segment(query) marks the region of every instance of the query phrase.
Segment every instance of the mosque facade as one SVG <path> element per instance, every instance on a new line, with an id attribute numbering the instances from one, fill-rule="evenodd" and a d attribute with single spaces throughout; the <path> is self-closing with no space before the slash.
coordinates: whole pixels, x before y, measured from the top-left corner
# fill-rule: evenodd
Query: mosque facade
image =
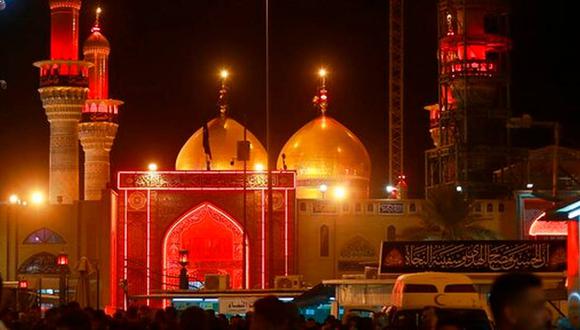
<path id="1" fill-rule="evenodd" d="M 259 139 L 229 114 L 227 104 L 227 75 L 223 75 L 216 117 L 203 124 L 185 143 L 177 156 L 174 170 L 122 171 L 111 176 L 109 155 L 119 125 L 117 120 L 122 102 L 110 98 L 108 92 L 108 58 L 111 48 L 99 25 L 99 12 L 91 34 L 83 45 L 84 61 L 78 58 L 78 23 L 81 0 L 51 0 L 51 59 L 36 64 L 40 69 L 40 95 L 51 126 L 49 205 L 37 206 L 18 203 L 3 205 L 1 215 L 7 227 L 1 237 L 1 254 L 7 256 L 0 269 L 6 280 L 28 279 L 31 289 L 44 290 L 57 287 L 59 271 L 56 267 L 56 256 L 63 251 L 69 255 L 70 286 L 74 287 L 77 260 L 87 257 L 95 270 L 91 275 L 93 306 L 125 307 L 131 297 L 139 303 L 157 304 L 150 296 L 158 293 L 178 290 L 180 270 L 185 266 L 191 285 L 203 285 L 207 275 L 227 276 L 230 289 L 271 289 L 279 286 L 278 280 L 298 275 L 298 286 L 315 285 L 322 280 L 363 273 L 366 266 L 378 263 L 381 241 L 407 239 L 406 233 L 421 230 L 423 200 L 374 198 L 369 195 L 371 160 L 365 147 L 356 134 L 332 117 L 325 73 L 321 72 L 320 83 L 314 99 L 319 114 L 290 137 L 278 155 L 275 170 L 267 172 L 268 154 Z M 508 200 L 481 200 L 474 212 L 480 216 L 482 226 L 502 234 L 504 238 L 518 238 L 514 222 L 514 203 Z M 78 140 L 85 154 L 83 199 L 79 192 Z M 179 263 L 183 250 L 188 252 L 187 266 Z"/>

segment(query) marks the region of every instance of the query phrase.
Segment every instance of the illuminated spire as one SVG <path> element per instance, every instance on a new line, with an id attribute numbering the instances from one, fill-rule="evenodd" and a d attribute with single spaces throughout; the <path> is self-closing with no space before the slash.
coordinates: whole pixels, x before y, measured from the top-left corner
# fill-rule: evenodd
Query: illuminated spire
<path id="1" fill-rule="evenodd" d="M 102 9 L 99 7 L 97 7 L 96 11 L 95 22 L 93 27 L 91 30 L 91 32 L 99 32 L 100 30 L 100 16 L 102 12 Z"/>
<path id="2" fill-rule="evenodd" d="M 227 88 L 226 81 L 229 76 L 229 72 L 224 69 L 220 71 L 221 85 L 221 87 L 219 92 L 218 103 L 220 114 L 220 115 L 223 119 L 227 114 L 227 110 L 228 106 L 227 101 Z"/>
<path id="3" fill-rule="evenodd" d="M 326 77 L 328 73 L 325 68 L 320 68 L 318 72 L 320 79 L 320 86 L 318 90 L 318 94 L 313 99 L 314 106 L 319 109 L 322 115 L 325 115 L 328 105 L 328 99 L 326 85 Z"/>

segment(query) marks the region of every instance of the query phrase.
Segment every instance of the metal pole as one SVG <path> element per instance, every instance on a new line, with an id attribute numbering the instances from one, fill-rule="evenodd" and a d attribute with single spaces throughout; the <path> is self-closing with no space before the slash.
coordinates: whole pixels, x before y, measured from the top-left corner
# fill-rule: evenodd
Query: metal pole
<path id="1" fill-rule="evenodd" d="M 38 280 L 38 307 L 41 314 L 42 314 L 42 276 L 40 276 Z"/>
<path id="2" fill-rule="evenodd" d="M 554 146 L 552 166 L 552 195 L 554 199 L 557 197 L 558 189 L 558 177 L 559 157 L 558 152 L 560 140 L 560 130 L 559 123 L 555 121 L 554 126 Z"/>
<path id="3" fill-rule="evenodd" d="M 14 230 L 15 234 L 14 238 L 14 263 L 15 267 L 14 270 L 14 274 L 15 278 L 17 277 L 19 264 L 19 228 L 18 223 L 19 219 L 18 214 L 19 216 L 19 209 L 16 204 L 15 206 L 16 208 L 13 216 L 12 217 L 12 221 L 15 222 Z"/>
<path id="4" fill-rule="evenodd" d="M 16 312 L 19 313 L 20 311 L 20 290 L 21 292 L 20 285 L 18 278 L 17 281 L 18 283 L 15 291 L 16 295 L 15 299 L 16 301 Z"/>
<path id="5" fill-rule="evenodd" d="M 246 244 L 247 228 L 247 191 L 247 158 L 249 158 L 249 155 L 245 156 L 243 162 L 243 229 L 243 248 L 242 279 L 242 288 L 247 290 L 247 278 L 248 274 L 246 273 L 247 267 L 246 268 L 247 260 L 247 254 L 246 250 L 247 248 Z M 247 140 L 247 118 L 244 114 L 244 129 L 243 136 L 244 144 Z"/>
<path id="6" fill-rule="evenodd" d="M 267 173 L 268 171 L 268 200 L 267 202 L 268 206 L 267 229 L 269 239 L 265 241 L 268 247 L 267 252 L 269 255 L 266 267 L 269 271 L 264 270 L 268 280 L 267 286 L 269 287 L 272 267 L 273 265 L 273 246 L 272 241 L 273 207 L 272 178 L 272 167 L 274 163 L 272 160 L 271 150 L 270 123 L 270 96 L 269 87 L 270 83 L 269 52 L 269 0 L 265 0 L 265 16 L 265 65 L 266 69 L 265 72 L 266 84 L 265 88 L 266 110 L 266 144 L 268 164 Z"/>
<path id="7" fill-rule="evenodd" d="M 10 274 L 10 266 L 11 268 L 10 261 L 10 232 L 11 210 L 11 206 L 9 203 L 7 206 L 6 231 L 6 280 L 10 280 L 11 279 Z"/>
<path id="8" fill-rule="evenodd" d="M 187 270 L 185 265 L 182 265 L 179 276 L 179 289 L 182 290 L 187 290 L 189 289 L 189 285 L 188 276 Z"/>
<path id="9" fill-rule="evenodd" d="M 97 261 L 96 266 L 96 308 L 97 310 L 100 309 L 100 269 Z"/>
<path id="10" fill-rule="evenodd" d="M 66 281 L 65 277 L 65 273 L 64 266 L 63 265 L 59 265 L 60 270 L 59 279 L 59 303 L 60 305 L 64 305 L 65 303 L 65 285 L 66 287 L 65 281 Z"/>

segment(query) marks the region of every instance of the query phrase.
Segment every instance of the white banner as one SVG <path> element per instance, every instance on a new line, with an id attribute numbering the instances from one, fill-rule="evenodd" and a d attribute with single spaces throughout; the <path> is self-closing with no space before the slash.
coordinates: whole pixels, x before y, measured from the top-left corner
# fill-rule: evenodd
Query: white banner
<path id="1" fill-rule="evenodd" d="M 254 302 L 259 298 L 255 297 L 240 297 L 236 298 L 222 297 L 219 300 L 219 313 L 226 314 L 244 314 L 249 311 L 253 310 L 253 306 Z"/>

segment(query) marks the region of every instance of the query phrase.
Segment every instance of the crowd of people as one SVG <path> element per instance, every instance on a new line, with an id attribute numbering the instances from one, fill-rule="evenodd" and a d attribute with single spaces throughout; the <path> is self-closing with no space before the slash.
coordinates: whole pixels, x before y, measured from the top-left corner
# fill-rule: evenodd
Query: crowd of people
<path id="1" fill-rule="evenodd" d="M 20 314 L 6 309 L 0 313 L 0 330 L 12 329 L 19 330 L 87 329 L 104 330 L 110 329 L 145 330 L 185 329 L 214 330 L 382 330 L 397 329 L 388 324 L 384 313 L 375 313 L 372 318 L 346 314 L 340 321 L 330 315 L 321 325 L 313 319 L 306 319 L 300 314 L 296 305 L 290 302 L 284 302 L 273 296 L 258 299 L 254 304 L 254 311 L 242 316 L 237 315 L 229 318 L 212 310 L 204 310 L 198 307 L 191 307 L 179 312 L 174 308 L 154 309 L 144 305 L 131 307 L 124 311 L 120 310 L 110 316 L 101 311 L 90 308 L 83 308 L 76 302 L 48 310 L 42 319 L 38 310 Z M 538 330 L 553 329 L 551 319 L 546 311 L 546 301 L 541 281 L 536 275 L 512 273 L 503 275 L 497 278 L 491 289 L 489 302 L 497 330 Z M 421 330 L 473 330 L 468 324 L 461 324 L 452 318 L 442 319 L 434 307 L 426 306 L 421 317 Z M 562 323 L 558 329 L 569 329 L 566 324 Z"/>
<path id="2" fill-rule="evenodd" d="M 87 329 L 96 330 L 167 330 L 171 329 L 196 330 L 255 330 L 278 329 L 282 330 L 299 329 L 310 330 L 375 329 L 373 322 L 370 318 L 363 318 L 356 316 L 347 317 L 344 324 L 330 315 L 322 325 L 311 319 L 307 320 L 299 314 L 295 304 L 281 301 L 274 296 L 259 299 L 254 306 L 254 312 L 249 312 L 244 316 L 236 315 L 228 318 L 223 314 L 217 314 L 212 310 L 204 310 L 198 307 L 191 307 L 179 312 L 174 307 L 168 307 L 164 309 L 152 309 L 144 305 L 137 307 L 130 307 L 125 311 L 120 310 L 109 316 L 102 311 L 89 308 L 81 308 L 79 304 L 75 302 L 48 310 L 42 319 L 37 311 L 32 311 L 25 313 L 7 310 L 0 314 L 0 318 L 7 329 L 22 330 L 54 330 L 58 329 L 75 330 Z"/>

